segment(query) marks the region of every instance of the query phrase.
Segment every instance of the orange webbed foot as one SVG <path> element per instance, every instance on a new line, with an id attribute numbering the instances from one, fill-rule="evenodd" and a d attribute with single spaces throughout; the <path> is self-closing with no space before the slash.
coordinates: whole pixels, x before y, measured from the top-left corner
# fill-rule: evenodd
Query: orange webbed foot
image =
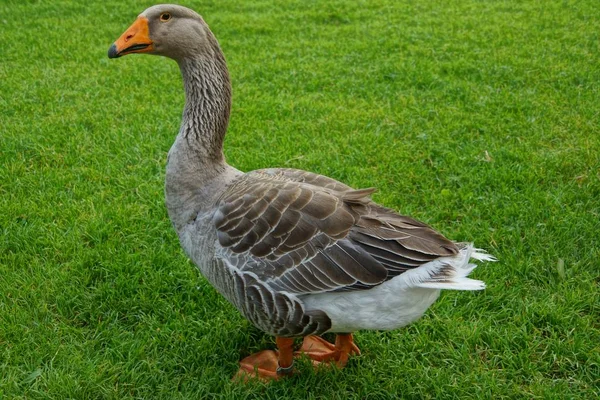
<path id="1" fill-rule="evenodd" d="M 339 368 L 343 368 L 347 363 L 349 356 L 355 354 L 359 355 L 361 350 L 354 344 L 352 334 L 337 334 L 335 345 L 318 336 L 309 336 L 305 337 L 301 349 L 296 353 L 305 354 L 310 358 L 315 366 L 331 362 L 338 366 Z"/>
<path id="2" fill-rule="evenodd" d="M 268 382 L 293 374 L 293 347 L 294 340 L 289 338 L 283 338 L 277 337 L 276 341 L 279 351 L 267 350 L 258 352 L 247 357 L 240 361 L 240 368 L 232 380 L 238 380 L 246 382 L 252 379 L 257 379 L 264 382 Z"/>
<path id="3" fill-rule="evenodd" d="M 271 350 L 264 350 L 249 356 L 241 360 L 239 364 L 240 368 L 233 379 L 245 382 L 251 379 L 258 379 L 265 382 L 278 379 L 277 371 L 278 363 L 278 352 Z"/>

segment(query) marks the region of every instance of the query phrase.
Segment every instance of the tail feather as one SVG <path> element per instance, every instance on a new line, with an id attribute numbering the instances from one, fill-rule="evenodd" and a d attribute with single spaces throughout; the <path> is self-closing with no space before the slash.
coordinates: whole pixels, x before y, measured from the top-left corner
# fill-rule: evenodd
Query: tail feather
<path id="1" fill-rule="evenodd" d="M 486 288 L 486 284 L 482 281 L 472 279 L 468 278 L 461 278 L 448 281 L 438 281 L 440 282 L 432 281 L 424 282 L 418 285 L 419 287 L 424 288 L 440 289 L 461 290 L 482 290 Z"/>
<path id="2" fill-rule="evenodd" d="M 480 261 L 496 262 L 497 258 L 489 254 L 485 251 L 481 249 L 476 248 L 472 249 L 474 250 L 472 254 L 469 256 L 474 259 Z"/>
<path id="3" fill-rule="evenodd" d="M 411 280 L 415 287 L 439 289 L 462 290 L 482 290 L 487 286 L 482 281 L 466 278 L 478 265 L 468 262 L 472 259 L 478 261 L 498 261 L 492 256 L 480 249 L 475 248 L 471 242 L 458 245 L 460 250 L 457 255 L 448 257 L 442 257 L 427 263 L 412 271 L 415 273 Z"/>

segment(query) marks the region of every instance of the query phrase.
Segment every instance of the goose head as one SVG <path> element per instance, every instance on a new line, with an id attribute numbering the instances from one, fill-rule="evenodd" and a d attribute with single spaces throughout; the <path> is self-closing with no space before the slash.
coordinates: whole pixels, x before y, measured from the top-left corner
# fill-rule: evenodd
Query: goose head
<path id="1" fill-rule="evenodd" d="M 134 53 L 145 53 L 165 56 L 179 61 L 184 58 L 205 53 L 212 53 L 216 41 L 209 28 L 200 15 L 189 9 L 181 6 L 168 4 L 161 4 L 149 8 L 142 12 L 131 26 L 112 44 L 108 51 L 108 58 L 115 58 Z"/>

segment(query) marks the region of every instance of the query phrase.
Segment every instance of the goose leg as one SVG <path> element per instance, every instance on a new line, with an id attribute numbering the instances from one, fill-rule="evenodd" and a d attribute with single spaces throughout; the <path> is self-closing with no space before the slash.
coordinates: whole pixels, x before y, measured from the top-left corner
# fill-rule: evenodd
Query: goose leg
<path id="1" fill-rule="evenodd" d="M 318 336 L 308 336 L 304 338 L 303 344 L 299 352 L 307 355 L 312 360 L 315 365 L 319 365 L 325 362 L 334 362 L 339 368 L 343 368 L 347 364 L 349 356 L 352 354 L 361 354 L 359 349 L 354 343 L 352 333 L 345 333 L 343 334 L 337 334 L 336 337 L 335 345 Z"/>
<path id="2" fill-rule="evenodd" d="M 258 352 L 247 357 L 240 361 L 240 368 L 233 379 L 245 381 L 256 378 L 266 382 L 279 379 L 281 377 L 293 374 L 293 350 L 294 338 L 286 338 L 276 337 L 276 343 L 279 351 L 267 350 Z"/>
<path id="3" fill-rule="evenodd" d="M 340 368 L 342 368 L 346 365 L 348 361 L 348 357 L 352 354 L 360 355 L 360 350 L 354 342 L 352 333 L 345 334 L 340 334 L 336 335 L 335 347 L 339 354 L 339 356 L 336 361 L 336 365 Z"/>

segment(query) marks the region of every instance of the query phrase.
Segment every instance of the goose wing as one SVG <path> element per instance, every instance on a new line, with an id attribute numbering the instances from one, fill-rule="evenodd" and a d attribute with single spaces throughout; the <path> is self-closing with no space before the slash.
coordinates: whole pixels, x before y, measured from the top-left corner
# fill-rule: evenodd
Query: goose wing
<path id="1" fill-rule="evenodd" d="M 298 295 L 345 290 L 359 290 L 375 286 L 407 270 L 439 257 L 457 254 L 456 245 L 423 223 L 398 214 L 371 201 L 369 196 L 375 189 L 355 190 L 333 179 L 304 171 L 289 169 L 270 169 L 256 171 L 246 174 L 227 190 L 221 198 L 213 220 L 219 243 L 217 255 L 228 267 L 243 273 L 249 273 L 272 290 Z"/>

